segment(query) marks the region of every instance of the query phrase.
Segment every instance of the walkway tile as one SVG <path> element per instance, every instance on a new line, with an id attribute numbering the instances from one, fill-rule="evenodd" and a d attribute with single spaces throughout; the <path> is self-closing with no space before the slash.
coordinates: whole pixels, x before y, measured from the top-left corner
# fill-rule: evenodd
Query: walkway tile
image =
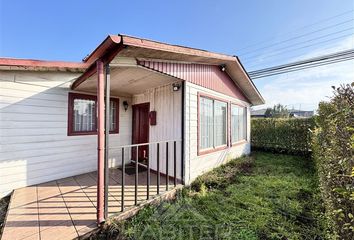
<path id="1" fill-rule="evenodd" d="M 30 204 L 23 205 L 19 207 L 9 209 L 8 215 L 6 221 L 6 225 L 3 232 L 2 239 L 7 239 L 11 240 L 20 239 L 31 236 L 35 235 L 39 235 L 39 231 L 38 212 L 37 203 L 28 203 Z"/>
<path id="2" fill-rule="evenodd" d="M 63 222 L 63 223 L 54 227 L 51 227 L 44 230 L 40 232 L 40 239 L 43 240 L 56 240 L 73 239 L 77 237 L 79 237 L 75 228 L 72 224 L 71 222 Z"/>
<path id="3" fill-rule="evenodd" d="M 96 220 L 97 188 L 97 172 L 92 172 L 75 176 L 15 190 L 12 196 L 2 237 L 2 240 L 64 240 L 76 238 L 92 231 L 97 228 Z M 121 186 L 122 172 L 118 169 L 110 169 L 109 184 L 108 206 L 109 216 L 120 214 L 121 208 Z M 135 174 L 131 175 L 125 174 L 124 201 L 125 209 L 135 204 Z M 138 203 L 146 200 L 147 194 L 147 172 L 140 172 L 138 178 Z M 156 174 L 151 173 L 150 197 L 156 196 L 157 191 L 156 180 Z M 165 178 L 161 177 L 161 182 L 160 193 L 165 192 Z"/>

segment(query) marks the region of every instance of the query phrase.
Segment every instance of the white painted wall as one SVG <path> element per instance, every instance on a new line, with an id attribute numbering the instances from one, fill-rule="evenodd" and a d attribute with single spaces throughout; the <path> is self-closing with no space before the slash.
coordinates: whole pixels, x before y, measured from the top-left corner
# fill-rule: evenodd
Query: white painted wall
<path id="1" fill-rule="evenodd" d="M 135 104 L 149 102 L 151 111 L 155 110 L 157 113 L 157 125 L 153 126 L 150 126 L 149 133 L 149 141 L 152 142 L 172 140 L 181 140 L 181 134 L 182 136 L 181 127 L 181 94 L 182 90 L 176 91 L 172 91 L 172 83 L 169 84 L 148 90 L 143 93 L 144 94 L 134 95 L 132 99 L 134 105 Z M 181 178 L 181 141 L 176 143 L 177 177 Z M 164 143 L 160 148 L 160 169 L 164 174 L 166 171 L 166 148 Z M 151 160 L 151 168 L 156 170 L 156 144 L 150 147 L 149 158 Z M 169 142 L 169 175 L 173 177 L 173 143 Z"/>
<path id="2" fill-rule="evenodd" d="M 185 177 L 186 185 L 192 182 L 195 178 L 203 173 L 212 169 L 234 158 L 250 153 L 250 105 L 247 103 L 220 93 L 199 86 L 188 82 L 186 82 L 185 95 L 185 170 L 186 168 Z M 230 147 L 224 150 L 198 156 L 197 146 L 198 144 L 197 136 L 198 132 L 197 128 L 198 114 L 198 92 L 203 93 L 237 103 L 244 104 L 247 108 L 247 142 L 236 146 Z"/>
<path id="3" fill-rule="evenodd" d="M 80 75 L 75 73 L 53 72 L 6 71 L 0 71 L 0 197 L 10 193 L 13 189 L 96 170 L 97 158 L 97 135 L 67 136 L 68 94 L 71 81 Z M 125 99 L 131 103 L 131 99 L 120 98 L 119 134 L 111 134 L 110 139 L 111 146 L 131 144 L 131 109 L 124 111 L 121 104 Z M 115 150 L 111 150 L 109 160 L 111 167 L 119 164 L 121 160 L 115 158 L 120 154 Z"/>
<path id="4" fill-rule="evenodd" d="M 9 193 L 14 189 L 96 170 L 97 152 L 97 135 L 67 136 L 68 93 L 70 84 L 79 74 L 58 72 L 2 71 L 0 71 L 0 197 Z M 120 98 L 119 133 L 110 135 L 110 146 L 113 147 L 131 144 L 132 112 L 130 106 L 126 112 L 122 106 L 122 101 L 127 100 L 130 105 L 146 102 L 150 102 L 150 109 L 157 111 L 157 126 L 150 126 L 150 142 L 181 139 L 181 90 L 174 92 L 171 83 L 164 86 L 146 90 L 143 94 L 135 95 L 131 98 Z M 185 179 L 187 184 L 199 175 L 225 162 L 229 159 L 251 152 L 249 142 L 224 150 L 200 156 L 197 155 L 197 97 L 198 91 L 237 102 L 238 100 L 199 86 L 186 82 L 185 97 Z M 110 154 L 110 166 L 119 166 L 121 161 L 121 154 L 119 149 L 111 149 Z M 180 141 L 177 145 L 177 176 L 181 178 L 181 144 Z M 160 148 L 161 170 L 165 173 L 165 145 Z M 156 148 L 152 147 L 150 154 L 152 168 L 156 170 Z M 173 176 L 173 151 L 169 153 L 169 175 Z M 250 139 L 250 118 L 248 109 L 248 139 Z M 130 150 L 125 161 L 129 161 Z"/>

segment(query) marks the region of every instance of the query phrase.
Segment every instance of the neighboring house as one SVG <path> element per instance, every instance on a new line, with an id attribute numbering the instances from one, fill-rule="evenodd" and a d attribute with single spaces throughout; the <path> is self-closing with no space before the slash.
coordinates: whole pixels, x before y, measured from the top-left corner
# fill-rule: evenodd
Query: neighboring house
<path id="1" fill-rule="evenodd" d="M 264 104 L 263 99 L 237 57 L 169 44 L 123 35 L 110 35 L 82 62 L 63 62 L 0 58 L 0 135 L 1 139 L 0 172 L 0 198 L 8 194 L 14 189 L 98 170 L 98 195 L 102 193 L 105 158 L 110 168 L 120 166 L 122 157 L 121 145 L 131 149 L 125 152 L 125 164 L 136 159 L 143 165 L 149 164 L 148 168 L 172 176 L 177 173 L 177 177 L 187 185 L 200 174 L 217 166 L 232 158 L 250 153 L 250 106 Z M 104 101 L 105 92 L 110 94 L 107 128 L 110 133 L 105 140 L 105 122 Z M 177 164 L 174 169 L 173 143 L 177 145 Z M 159 158 L 170 160 L 157 163 L 157 143 L 160 143 Z M 166 141 L 171 141 L 170 148 L 165 146 Z M 132 145 L 132 144 L 149 143 L 146 145 Z"/>
<path id="2" fill-rule="evenodd" d="M 293 110 L 288 110 L 290 117 L 299 118 L 308 118 L 314 116 L 314 111 L 309 111 L 299 110 L 291 109 Z M 251 117 L 254 118 L 262 118 L 271 117 L 266 115 L 266 110 L 268 109 L 261 109 L 257 110 L 251 110 Z"/>
<path id="3" fill-rule="evenodd" d="M 263 118 L 267 117 L 266 114 L 266 110 L 268 109 L 260 109 L 258 110 L 251 110 L 251 117 L 254 118 Z"/>
<path id="4" fill-rule="evenodd" d="M 293 110 L 289 110 L 290 115 L 291 117 L 300 118 L 308 118 L 314 116 L 314 111 L 309 111 L 299 110 L 291 109 Z"/>

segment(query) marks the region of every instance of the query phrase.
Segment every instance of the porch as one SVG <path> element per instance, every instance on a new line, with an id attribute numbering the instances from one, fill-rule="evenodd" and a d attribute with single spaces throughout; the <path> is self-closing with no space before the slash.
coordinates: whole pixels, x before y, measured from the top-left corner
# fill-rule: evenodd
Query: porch
<path id="1" fill-rule="evenodd" d="M 87 173 L 14 190 L 10 203 L 2 237 L 2 240 L 24 239 L 68 239 L 79 238 L 95 230 L 103 223 L 113 216 L 123 219 L 129 216 L 141 206 L 169 193 L 182 183 L 184 168 L 182 158 L 183 143 L 182 138 L 182 90 L 176 91 L 173 88 L 176 83 L 181 87 L 181 81 L 175 78 L 163 75 L 135 65 L 126 63 L 117 63 L 126 59 L 117 59 L 116 65 L 101 66 L 97 64 L 99 70 L 69 93 L 69 111 L 68 118 L 73 117 L 73 121 L 68 121 L 68 137 L 77 139 L 92 138 L 92 133 L 97 124 L 97 171 Z M 97 104 L 97 123 L 93 119 L 94 114 L 91 106 Z M 119 99 L 114 107 L 115 112 L 111 111 L 110 99 Z M 113 117 L 117 119 L 114 131 L 110 129 Z M 155 112 L 153 123 L 151 117 L 151 112 Z M 85 106 L 86 100 L 93 105 Z M 92 122 L 81 120 L 84 118 L 90 119 Z M 76 98 L 78 105 L 73 105 Z M 76 130 L 84 129 L 85 133 Z M 79 119 L 79 127 L 75 118 Z M 78 159 L 72 159 L 73 164 Z"/>
<path id="2" fill-rule="evenodd" d="M 3 234 L 1 240 L 32 239 L 50 240 L 61 239 L 71 239 L 78 238 L 97 229 L 97 171 L 75 176 L 15 190 L 11 198 Z M 130 164 L 124 167 L 109 169 L 108 190 L 108 217 L 115 216 L 121 218 L 130 217 L 129 212 L 149 202 L 149 199 L 155 198 L 159 195 L 163 196 L 174 189 L 182 183 L 177 178 L 169 177 L 169 181 L 166 176 L 140 166 Z"/>

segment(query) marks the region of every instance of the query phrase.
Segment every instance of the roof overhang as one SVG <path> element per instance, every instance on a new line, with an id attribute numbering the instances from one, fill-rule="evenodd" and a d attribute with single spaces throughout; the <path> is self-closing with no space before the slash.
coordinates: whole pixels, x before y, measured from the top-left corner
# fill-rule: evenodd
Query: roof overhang
<path id="1" fill-rule="evenodd" d="M 5 58 L 0 58 L 0 70 L 19 70 L 42 71 L 56 71 L 75 72 L 79 72 L 77 73 L 83 72 L 87 69 L 88 65 L 88 63 L 80 62 L 75 62 L 53 61 L 35 60 L 29 59 L 25 59 Z"/>
<path id="2" fill-rule="evenodd" d="M 216 65 L 224 65 L 229 76 L 242 91 L 249 100 L 252 105 L 258 105 L 266 103 L 259 92 L 238 58 L 235 56 L 231 56 L 198 49 L 163 43 L 154 41 L 125 35 L 110 35 L 87 57 L 83 61 L 91 66 L 91 72 L 87 71 L 87 76 L 84 76 L 78 79 L 73 83 L 72 88 L 74 89 L 84 81 L 86 77 L 89 77 L 93 75 L 95 71 L 94 67 L 96 60 L 103 59 L 104 62 L 109 63 L 118 53 L 120 57 L 136 58 L 138 60 L 144 60 L 151 59 L 163 61 L 194 63 Z"/>
<path id="3" fill-rule="evenodd" d="M 71 86 L 72 89 L 76 89 L 80 84 L 93 75 L 96 71 L 96 62 L 99 58 L 105 64 L 109 63 L 119 54 L 120 57 L 134 58 L 137 60 L 154 60 L 176 62 L 196 63 L 214 65 L 222 65 L 226 67 L 226 72 L 248 99 L 252 105 L 256 105 L 265 104 L 264 100 L 239 60 L 236 56 L 231 56 L 188 47 L 163 43 L 145 39 L 124 35 L 109 35 L 92 53 L 81 62 L 44 61 L 40 60 L 5 58 L 0 58 L 0 70 L 22 70 L 45 71 L 61 71 L 78 72 L 83 73 L 79 78 L 75 80 Z"/>

